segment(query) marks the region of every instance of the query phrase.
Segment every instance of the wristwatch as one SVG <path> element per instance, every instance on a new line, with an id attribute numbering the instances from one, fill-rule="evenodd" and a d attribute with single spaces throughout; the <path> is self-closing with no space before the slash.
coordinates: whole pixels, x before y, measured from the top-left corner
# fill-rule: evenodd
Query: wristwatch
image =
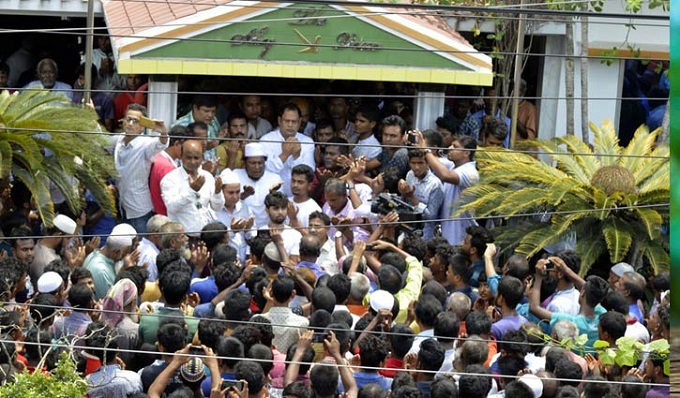
<path id="1" fill-rule="evenodd" d="M 335 236 L 336 240 L 338 238 L 342 238 L 343 236 L 342 232 L 338 231 L 335 232 Z"/>
<path id="2" fill-rule="evenodd" d="M 426 154 L 432 153 L 432 150 L 428 148 L 427 148 L 422 151 Z"/>
<path id="3" fill-rule="evenodd" d="M 355 184 L 351 183 L 347 183 L 349 184 L 346 184 L 346 189 L 349 190 L 355 189 Z"/>

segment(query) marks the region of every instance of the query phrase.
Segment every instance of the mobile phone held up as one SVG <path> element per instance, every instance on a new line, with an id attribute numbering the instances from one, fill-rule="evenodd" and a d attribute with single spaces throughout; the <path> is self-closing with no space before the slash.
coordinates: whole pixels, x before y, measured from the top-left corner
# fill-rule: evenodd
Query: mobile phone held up
<path id="1" fill-rule="evenodd" d="M 221 388 L 222 390 L 234 388 L 240 391 L 243 389 L 243 384 L 241 381 L 229 380 L 225 380 L 223 379 L 221 384 Z"/>
<path id="2" fill-rule="evenodd" d="M 149 129 L 153 129 L 154 128 L 156 123 L 155 122 L 154 120 L 147 117 L 142 116 L 140 119 L 140 125 L 145 128 Z"/>

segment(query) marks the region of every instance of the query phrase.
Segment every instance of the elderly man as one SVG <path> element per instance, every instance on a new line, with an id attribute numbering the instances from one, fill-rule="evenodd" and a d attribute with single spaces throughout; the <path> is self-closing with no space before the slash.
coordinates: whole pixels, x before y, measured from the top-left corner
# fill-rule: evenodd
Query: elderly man
<path id="1" fill-rule="evenodd" d="M 249 249 L 246 240 L 252 238 L 256 229 L 254 214 L 247 204 L 242 201 L 240 197 L 241 193 L 241 182 L 235 173 L 229 169 L 224 169 L 220 175 L 222 183 L 222 191 L 225 201 L 224 207 L 215 213 L 216 220 L 229 227 L 229 245 L 235 248 L 238 254 L 239 259 L 244 265 Z"/>
<path id="2" fill-rule="evenodd" d="M 134 228 L 128 224 L 118 224 L 112 231 L 104 246 L 101 249 L 93 251 L 85 260 L 83 267 L 92 273 L 95 289 L 95 300 L 103 299 L 106 295 L 109 289 L 114 285 L 116 278 L 115 264 L 119 261 L 123 260 L 130 252 L 136 240 L 136 233 Z"/>
<path id="3" fill-rule="evenodd" d="M 329 216 L 333 225 L 329 231 L 329 237 L 333 238 L 337 236 L 336 234 L 341 234 L 346 245 L 350 246 L 352 242 L 359 240 L 366 241 L 369 235 L 368 231 L 359 226 L 348 227 L 347 224 L 356 224 L 361 222 L 363 219 L 357 216 L 350 200 L 348 191 L 356 188 L 351 184 L 347 184 L 342 180 L 334 178 L 326 182 L 324 191 L 326 202 L 323 207 L 323 212 Z"/>
<path id="4" fill-rule="evenodd" d="M 191 140 L 184 142 L 182 146 L 182 167 L 176 169 L 167 174 L 161 181 L 161 189 L 163 200 L 167 208 L 170 220 L 180 222 L 187 231 L 187 235 L 198 238 L 202 229 L 205 225 L 212 221 L 212 216 L 210 210 L 219 211 L 224 205 L 224 198 L 222 194 L 222 183 L 220 178 L 215 179 L 212 175 L 201 167 L 203 161 L 201 141 Z"/>
<path id="5" fill-rule="evenodd" d="M 144 135 L 145 128 L 140 125 L 141 118 L 148 116 L 146 108 L 137 104 L 130 104 L 127 109 L 123 123 L 125 135 L 119 138 L 115 147 L 114 158 L 116 169 L 120 175 L 117 186 L 120 199 L 120 204 L 126 222 L 133 226 L 138 233 L 146 233 L 146 224 L 153 214 L 154 209 L 149 186 L 149 179 L 152 163 L 156 155 L 167 147 L 168 143 L 167 129 L 162 121 L 155 121 L 154 130 L 160 132 L 160 136 Z"/>
<path id="6" fill-rule="evenodd" d="M 278 118 L 279 128 L 265 135 L 261 139 L 263 149 L 267 157 L 266 164 L 266 169 L 282 177 L 284 182 L 282 189 L 283 193 L 287 196 L 291 196 L 291 172 L 294 167 L 301 164 L 306 164 L 315 170 L 314 151 L 314 143 L 312 139 L 298 132 L 301 120 L 301 112 L 297 105 L 290 103 L 282 107 Z"/>
<path id="7" fill-rule="evenodd" d="M 156 265 L 156 258 L 160 252 L 162 235 L 159 233 L 163 225 L 170 221 L 169 217 L 158 214 L 152 217 L 147 224 L 147 232 L 150 234 L 141 239 L 139 247 L 140 256 L 139 257 L 138 266 L 145 266 L 149 274 L 147 281 L 153 282 L 158 279 L 158 271 Z"/>
<path id="8" fill-rule="evenodd" d="M 33 260 L 29 265 L 29 275 L 34 284 L 37 284 L 38 280 L 43 273 L 46 266 L 52 261 L 61 259 L 62 250 L 68 243 L 70 238 L 63 236 L 75 234 L 77 227 L 76 222 L 63 214 L 59 214 L 54 218 L 52 227 L 46 227 L 45 233 L 35 246 Z M 85 259 L 82 256 L 81 260 Z"/>
<path id="9" fill-rule="evenodd" d="M 237 169 L 233 170 L 240 181 L 242 191 L 240 197 L 243 202 L 251 209 L 255 216 L 255 225 L 260 226 L 268 224 L 269 218 L 265 210 L 264 199 L 273 187 L 279 186 L 283 183 L 280 176 L 265 170 L 265 164 L 267 157 L 261 143 L 250 143 L 245 146 L 244 151 L 244 169 Z"/>
<path id="10" fill-rule="evenodd" d="M 73 94 L 71 85 L 57 80 L 58 74 L 58 68 L 56 62 L 50 58 L 46 58 L 37 63 L 36 72 L 39 79 L 29 83 L 23 88 L 28 89 L 40 89 L 51 90 L 63 93 L 69 100 L 73 100 Z"/>

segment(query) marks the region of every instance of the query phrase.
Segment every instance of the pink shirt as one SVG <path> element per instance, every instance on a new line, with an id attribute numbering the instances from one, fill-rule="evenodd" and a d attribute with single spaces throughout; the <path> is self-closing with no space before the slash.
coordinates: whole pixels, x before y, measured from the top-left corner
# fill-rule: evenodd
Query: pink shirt
<path id="1" fill-rule="evenodd" d="M 167 210 L 161 194 L 161 189 L 160 184 L 163 177 L 173 170 L 177 168 L 177 166 L 172 158 L 164 151 L 162 151 L 155 156 L 149 177 L 149 185 L 153 207 L 156 214 L 167 215 Z"/>

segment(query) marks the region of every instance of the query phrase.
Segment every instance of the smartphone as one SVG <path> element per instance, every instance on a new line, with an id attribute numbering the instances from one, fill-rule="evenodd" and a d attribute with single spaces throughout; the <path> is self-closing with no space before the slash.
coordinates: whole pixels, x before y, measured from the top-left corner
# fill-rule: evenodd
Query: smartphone
<path id="1" fill-rule="evenodd" d="M 202 347 L 200 346 L 192 345 L 189 350 L 189 353 L 192 355 L 204 355 L 205 353 Z"/>
<path id="2" fill-rule="evenodd" d="M 551 262 L 549 260 L 545 267 L 546 271 L 554 270 L 555 269 L 555 265 Z"/>
<path id="3" fill-rule="evenodd" d="M 155 126 L 155 121 L 147 117 L 142 116 L 140 119 L 140 125 L 145 128 L 149 129 L 153 129 Z"/>
<path id="4" fill-rule="evenodd" d="M 409 132 L 408 135 L 408 139 L 409 143 L 414 144 L 418 143 L 417 142 L 417 136 L 413 133 Z"/>
<path id="5" fill-rule="evenodd" d="M 327 336 L 325 333 L 314 333 L 312 340 L 313 343 L 323 343 Z"/>
<path id="6" fill-rule="evenodd" d="M 243 388 L 243 384 L 241 381 L 229 380 L 224 380 L 223 378 L 221 385 L 221 389 L 224 390 L 228 388 L 235 388 L 239 390 L 240 392 Z"/>

